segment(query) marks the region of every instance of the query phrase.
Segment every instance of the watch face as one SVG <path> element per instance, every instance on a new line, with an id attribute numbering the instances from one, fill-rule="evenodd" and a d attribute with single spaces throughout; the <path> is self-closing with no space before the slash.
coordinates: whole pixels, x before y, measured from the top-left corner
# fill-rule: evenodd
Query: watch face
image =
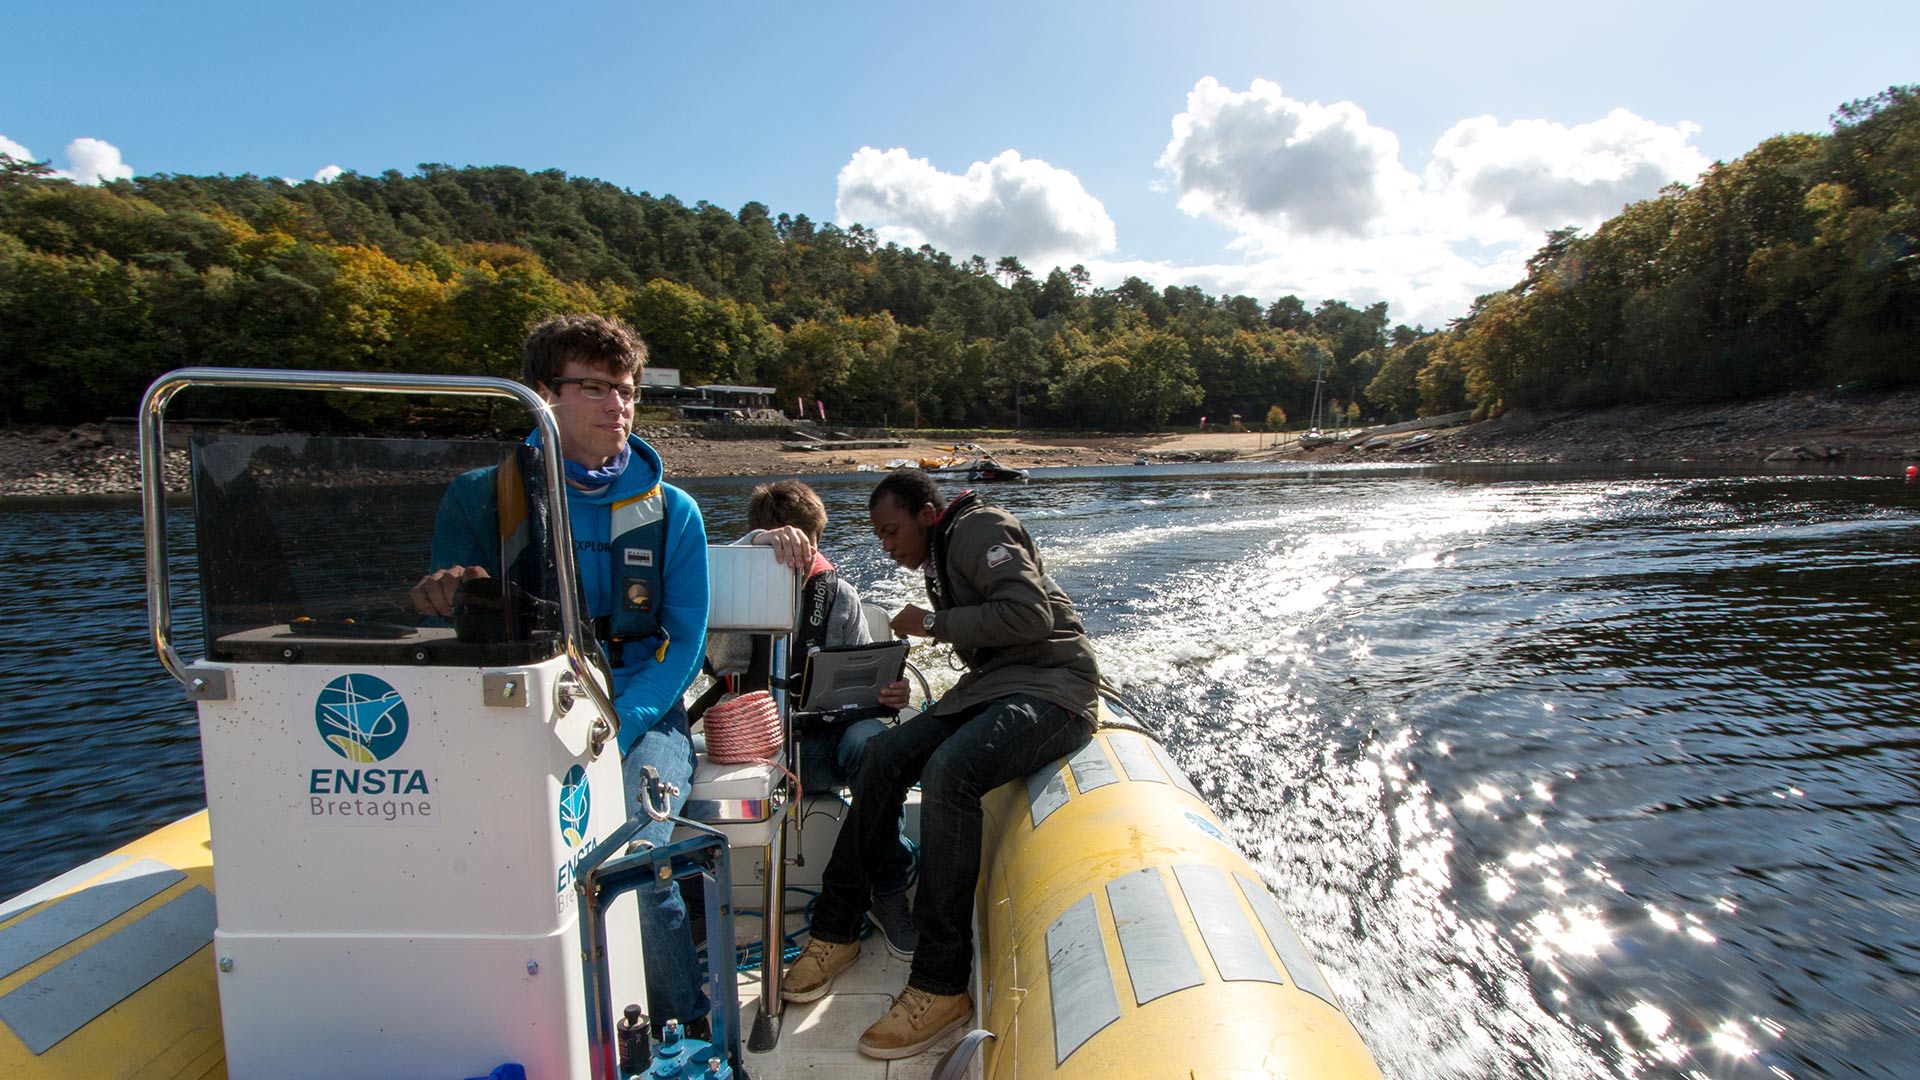
<path id="1" fill-rule="evenodd" d="M 923 628 L 929 632 L 933 630 L 935 621 L 935 616 L 930 613 L 923 617 Z"/>

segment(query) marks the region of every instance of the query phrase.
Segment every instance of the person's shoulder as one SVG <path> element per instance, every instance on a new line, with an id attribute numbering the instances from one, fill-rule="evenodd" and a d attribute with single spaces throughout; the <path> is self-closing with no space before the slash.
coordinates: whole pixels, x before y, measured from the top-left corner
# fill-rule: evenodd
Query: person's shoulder
<path id="1" fill-rule="evenodd" d="M 445 499 L 466 502 L 492 498 L 496 487 L 499 466 L 485 466 L 467 471 L 457 476 L 449 483 Z"/>
<path id="2" fill-rule="evenodd" d="M 857 587 L 836 569 L 823 571 L 809 576 L 806 585 L 810 588 L 822 577 L 829 575 L 833 586 L 832 606 L 837 609 L 845 606 L 857 611 L 862 601 Z"/>
<path id="3" fill-rule="evenodd" d="M 988 519 L 998 522 L 1007 522 L 1018 524 L 1018 518 L 1012 511 L 1000 505 L 986 502 L 979 502 L 973 507 L 974 512 Z"/>
<path id="4" fill-rule="evenodd" d="M 868 627 L 858 590 L 845 577 L 837 577 L 835 594 L 830 605 L 831 614 L 828 631 L 827 645 L 851 645 L 870 644 L 875 640 Z"/>
<path id="5" fill-rule="evenodd" d="M 663 481 L 658 485 L 661 496 L 661 513 L 666 525 L 670 544 L 676 547 L 684 543 L 698 543 L 703 546 L 711 539 L 707 536 L 704 518 L 697 501 L 681 488 Z"/>
<path id="6" fill-rule="evenodd" d="M 1016 531 L 1023 528 L 1017 517 L 1003 507 L 978 501 L 967 508 L 954 523 L 955 533 L 970 535 L 981 535 L 998 534 L 1011 530 Z"/>
<path id="7" fill-rule="evenodd" d="M 697 500 L 682 488 L 663 480 L 659 485 L 666 506 L 669 512 L 679 511 L 697 518 L 702 515 Z"/>

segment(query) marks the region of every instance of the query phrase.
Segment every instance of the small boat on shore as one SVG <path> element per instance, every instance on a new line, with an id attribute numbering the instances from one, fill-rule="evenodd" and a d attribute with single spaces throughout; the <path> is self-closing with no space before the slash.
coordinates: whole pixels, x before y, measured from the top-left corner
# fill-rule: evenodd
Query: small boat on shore
<path id="1" fill-rule="evenodd" d="M 1030 475 L 1027 471 L 1003 465 L 996 460 L 990 451 L 973 443 L 960 443 L 952 447 L 946 456 L 938 458 L 922 458 L 917 465 L 935 479 L 969 483 L 1028 480 Z"/>
<path id="2" fill-rule="evenodd" d="M 197 706 L 207 807 L 0 905 L 0 1074 L 10 1077 L 461 1078 L 596 1080 L 866 1075 L 907 1078 L 1380 1076 L 1364 1045 L 1267 887 L 1147 722 L 1112 691 L 1104 696 L 1094 739 L 1080 751 L 986 795 L 971 1029 L 948 1038 L 941 1061 L 869 1062 L 853 1044 L 907 974 L 876 941 L 819 1002 L 783 1003 L 780 970 L 807 909 L 790 894 L 817 884 L 846 808 L 842 794 L 799 790 L 798 762 L 698 763 L 683 817 L 670 814 L 657 781 L 628 806 L 598 645 L 579 610 L 565 508 L 559 460 L 515 444 L 280 435 L 198 436 L 191 445 L 196 594 L 177 600 L 201 619 L 206 655 L 190 660 L 174 650 L 163 446 L 166 402 L 187 387 L 471 395 L 519 401 L 549 447 L 560 440 L 551 413 L 522 386 L 493 379 L 189 368 L 161 378 L 143 405 L 141 432 L 149 610 L 155 653 Z M 663 1016 L 659 1041 L 648 1041 L 639 924 L 632 894 L 669 878 L 702 884 L 708 956 L 746 960 L 712 964 L 710 1037 L 694 1037 Z M 400 599 L 423 563 L 440 490 L 477 468 L 494 470 L 501 542 L 516 547 L 499 588 L 457 599 L 451 621 L 415 615 Z M 710 630 L 767 634 L 779 669 L 799 584 L 765 547 L 712 546 Z M 666 847 L 628 844 L 646 818 L 678 823 Z"/>

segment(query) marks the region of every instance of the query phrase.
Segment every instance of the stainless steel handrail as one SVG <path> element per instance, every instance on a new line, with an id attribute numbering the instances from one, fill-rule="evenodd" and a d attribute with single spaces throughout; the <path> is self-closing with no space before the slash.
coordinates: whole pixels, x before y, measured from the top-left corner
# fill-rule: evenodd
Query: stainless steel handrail
<path id="1" fill-rule="evenodd" d="M 588 660 L 590 644 L 582 639 L 583 620 L 573 584 L 576 572 L 562 462 L 558 426 L 547 403 L 531 389 L 518 382 L 501 378 L 232 368 L 182 368 L 160 376 L 145 391 L 139 417 L 140 459 L 151 640 L 164 666 L 178 681 L 191 686 L 193 677 L 172 645 L 166 514 L 164 412 L 173 395 L 190 387 L 246 388 L 391 394 L 425 394 L 505 398 L 517 401 L 532 414 L 544 447 L 557 451 L 542 454 L 548 489 L 555 563 L 560 585 L 558 601 L 563 625 L 563 642 L 570 667 L 585 687 L 612 739 L 618 737 L 618 715 Z"/>

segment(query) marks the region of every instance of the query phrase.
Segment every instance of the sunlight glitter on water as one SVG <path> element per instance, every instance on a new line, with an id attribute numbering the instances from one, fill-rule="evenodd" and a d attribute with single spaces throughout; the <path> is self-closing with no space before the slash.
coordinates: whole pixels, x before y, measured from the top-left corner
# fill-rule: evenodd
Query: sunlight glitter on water
<path id="1" fill-rule="evenodd" d="M 1530 944 L 1530 953 L 1536 960 L 1553 967 L 1564 957 L 1595 957 L 1613 941 L 1613 934 L 1599 910 L 1592 905 L 1574 905 L 1558 910 L 1542 911 L 1531 918 L 1528 924 L 1534 932 Z"/>
<path id="2" fill-rule="evenodd" d="M 1806 805 L 1799 792 L 1839 789 L 1830 775 L 1813 788 L 1786 746 L 1784 762 L 1729 781 L 1726 761 L 1757 761 L 1778 721 L 1747 724 L 1714 675 L 1716 665 L 1764 704 L 1775 691 L 1744 643 L 1792 639 L 1791 657 L 1851 616 L 1803 585 L 1810 561 L 1783 577 L 1740 578 L 1741 566 L 1769 566 L 1768 544 L 1804 548 L 1837 535 L 1872 542 L 1886 530 L 1807 520 L 1833 504 L 1798 497 L 1756 510 L 1722 497 L 1739 486 L 1681 480 L 1460 484 L 1413 478 L 1379 484 L 1328 477 L 1183 489 L 1176 482 L 1120 494 L 1125 512 L 1103 519 L 1098 488 L 1021 490 L 1050 567 L 1087 616 L 1105 674 L 1137 699 L 1268 882 L 1390 1075 L 1417 1077 L 1787 1077 L 1777 1050 L 1788 1038 L 1741 1005 L 1755 963 L 1782 950 L 1742 922 L 1779 909 L 1764 877 L 1721 875 L 1718 861 L 1762 851 L 1740 834 L 1693 839 L 1690 831 L 1748 803 Z M 1834 686 L 1780 690 L 1779 708 L 1843 711 L 1852 703 Z M 919 577 L 884 569 L 876 594 L 918 603 Z M 1773 610 L 1749 612 L 1743 598 L 1792 597 Z M 1659 1036 L 1645 1030 L 1650 1009 L 1665 1019 Z"/>
<path id="3" fill-rule="evenodd" d="M 1326 712 L 1329 703 L 1305 688 L 1372 660 L 1378 647 L 1364 634 L 1330 634 L 1318 628 L 1330 614 L 1372 602 L 1399 571 L 1447 573 L 1453 544 L 1494 527 L 1496 516 L 1467 498 L 1453 504 L 1431 498 L 1395 509 L 1388 521 L 1303 524 L 1290 514 L 1288 528 L 1226 574 L 1234 587 L 1220 590 L 1218 568 L 1192 573 L 1191 584 L 1162 591 L 1152 619 L 1102 649 L 1102 665 L 1139 688 L 1170 690 L 1213 717 L 1213 732 L 1258 730 L 1259 753 L 1210 740 L 1210 759 L 1196 776 L 1212 773 L 1252 779 L 1253 792 L 1222 793 L 1226 816 L 1283 896 L 1287 909 L 1350 1004 L 1393 1011 L 1395 1019 L 1427 1034 L 1420 1057 L 1402 1060 L 1407 1075 L 1432 1075 L 1435 1061 L 1453 1063 L 1445 1075 L 1486 1075 L 1496 1046 L 1526 1043 L 1530 1054 L 1558 1061 L 1554 1075 L 1593 1075 L 1596 1066 L 1571 1038 L 1542 1038 L 1558 1026 L 1545 1016 L 1528 1019 L 1531 998 L 1520 970 L 1498 959 L 1509 947 L 1491 926 L 1458 919 L 1446 898 L 1454 887 L 1451 813 L 1408 765 L 1417 743 L 1414 725 L 1394 715 L 1372 721 L 1378 729 L 1360 757 L 1344 764 L 1311 734 L 1327 724 L 1366 723 L 1365 716 Z M 1365 914 L 1374 954 L 1384 939 L 1399 965 L 1391 977 L 1409 979 L 1426 1005 L 1417 1016 L 1400 1011 L 1377 966 L 1353 964 L 1342 928 L 1361 915 L 1347 899 L 1372 893 L 1371 880 L 1388 890 Z M 1513 1006 L 1491 1015 L 1474 1004 L 1486 992 L 1440 958 L 1464 954 L 1482 957 L 1475 969 L 1513 983 L 1499 995 Z M 1510 797 L 1491 779 L 1455 796 L 1477 811 L 1498 810 Z M 1303 861 L 1319 867 L 1320 886 L 1303 892 L 1287 866 Z M 1209 522 L 1204 531 L 1216 536 L 1249 530 L 1245 523 Z M 1277 817 L 1268 807 L 1276 798 L 1290 808 Z"/>

